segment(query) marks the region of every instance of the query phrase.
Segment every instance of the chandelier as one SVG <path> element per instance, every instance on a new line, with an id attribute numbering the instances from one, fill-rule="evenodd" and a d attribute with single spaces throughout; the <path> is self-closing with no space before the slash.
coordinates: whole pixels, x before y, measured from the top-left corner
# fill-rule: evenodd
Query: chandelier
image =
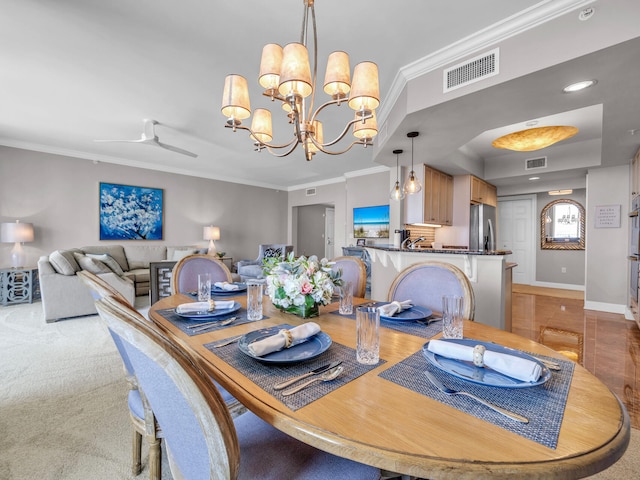
<path id="1" fill-rule="evenodd" d="M 516 151 L 535 151 L 549 146 L 558 142 L 572 137 L 578 133 L 578 128 L 571 126 L 549 126 L 545 127 L 540 127 L 519 131 L 500 137 L 492 142 L 492 146 L 496 148 L 501 148 Z"/>
<path id="2" fill-rule="evenodd" d="M 284 48 L 277 44 L 268 44 L 263 48 L 258 82 L 264 89 L 263 95 L 281 103 L 289 124 L 293 124 L 293 138 L 286 144 L 272 144 L 272 118 L 270 110 L 258 108 L 254 111 L 250 128 L 242 125 L 242 120 L 251 117 L 251 112 L 247 81 L 242 75 L 229 74 L 225 80 L 221 112 L 228 118 L 225 127 L 248 132 L 257 152 L 266 149 L 276 157 L 284 157 L 292 153 L 298 145 L 302 145 L 307 161 L 311 160 L 317 151 L 332 155 L 343 154 L 357 144 L 367 147 L 373 145 L 373 138 L 377 133 L 375 110 L 380 104 L 378 73 L 377 65 L 372 62 L 362 62 L 355 66 L 351 82 L 348 53 L 340 51 L 332 52 L 328 58 L 323 90 L 332 98 L 314 111 L 313 106 L 316 92 L 317 62 L 317 38 L 314 0 L 303 0 L 304 10 L 300 43 L 288 43 Z M 325 142 L 322 123 L 317 119 L 319 112 L 331 105 L 339 106 L 345 102 L 355 113 L 354 119 L 348 122 L 336 139 Z M 352 127 L 355 140 L 345 149 L 338 152 L 327 149 L 343 139 Z M 312 34 L 313 70 L 310 66 L 307 39 Z M 313 28 L 309 32 L 309 22 Z"/>

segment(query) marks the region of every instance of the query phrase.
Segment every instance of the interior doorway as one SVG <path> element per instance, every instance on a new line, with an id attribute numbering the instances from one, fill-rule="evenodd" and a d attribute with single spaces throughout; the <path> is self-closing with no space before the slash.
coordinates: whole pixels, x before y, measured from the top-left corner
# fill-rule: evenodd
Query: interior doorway
<path id="1" fill-rule="evenodd" d="M 294 207 L 294 214 L 296 217 L 293 223 L 295 226 L 295 249 L 296 255 L 301 255 L 308 256 L 315 255 L 319 258 L 333 258 L 333 255 L 327 257 L 328 251 L 328 241 L 331 242 L 331 250 L 333 250 L 335 225 L 335 207 L 331 204 L 315 204 L 311 205 Z"/>
<path id="2" fill-rule="evenodd" d="M 537 219 L 534 213 L 536 209 L 536 195 L 525 195 L 519 196 L 498 198 L 498 249 L 513 251 L 507 259 L 508 262 L 513 262 L 518 265 L 512 270 L 513 276 L 513 283 L 531 285 L 535 282 L 536 226 Z"/>

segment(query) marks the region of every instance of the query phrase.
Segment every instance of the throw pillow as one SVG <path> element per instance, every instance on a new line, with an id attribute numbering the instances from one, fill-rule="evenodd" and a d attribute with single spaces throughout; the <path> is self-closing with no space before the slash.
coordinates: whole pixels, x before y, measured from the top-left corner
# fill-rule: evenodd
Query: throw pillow
<path id="1" fill-rule="evenodd" d="M 283 255 L 282 250 L 283 252 L 282 248 L 275 248 L 272 247 L 264 249 L 263 258 L 267 258 L 280 257 Z"/>
<path id="2" fill-rule="evenodd" d="M 175 250 L 171 259 L 171 260 L 176 261 L 178 261 L 188 256 L 195 254 L 195 249 L 189 249 L 187 250 Z"/>
<path id="3" fill-rule="evenodd" d="M 116 260 L 108 254 L 91 254 L 87 253 L 86 256 L 94 259 L 99 261 L 103 263 L 119 276 L 122 276 L 124 273 L 122 269 Z"/>
<path id="4" fill-rule="evenodd" d="M 78 253 L 74 253 L 77 262 L 81 269 L 86 270 L 94 274 L 111 273 L 112 271 L 109 267 L 100 261 L 82 254 Z"/>
<path id="5" fill-rule="evenodd" d="M 51 253 L 49 257 L 49 261 L 56 272 L 63 275 L 71 276 L 81 269 L 74 256 L 74 252 L 67 250 L 58 250 Z"/>

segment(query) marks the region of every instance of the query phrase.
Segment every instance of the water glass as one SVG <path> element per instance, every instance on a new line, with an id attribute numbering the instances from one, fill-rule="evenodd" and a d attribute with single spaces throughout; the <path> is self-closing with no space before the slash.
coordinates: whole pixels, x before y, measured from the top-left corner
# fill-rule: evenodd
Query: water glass
<path id="1" fill-rule="evenodd" d="M 197 297 L 199 302 L 208 302 L 211 297 L 211 273 L 203 273 L 198 275 L 198 292 Z"/>
<path id="2" fill-rule="evenodd" d="M 339 313 L 345 315 L 349 315 L 353 313 L 353 287 L 352 282 L 348 281 L 344 281 L 342 286 L 339 289 Z"/>
<path id="3" fill-rule="evenodd" d="M 374 307 L 360 307 L 356 309 L 356 321 L 357 343 L 356 355 L 358 363 L 370 365 L 376 365 L 379 361 L 379 333 L 380 313 L 378 309 Z"/>
<path id="4" fill-rule="evenodd" d="M 246 282 L 247 288 L 247 319 L 251 321 L 261 320 L 263 316 L 263 283 L 255 280 L 250 280 Z"/>
<path id="5" fill-rule="evenodd" d="M 443 338 L 454 339 L 463 339 L 463 298 L 459 296 L 444 295 L 442 299 Z"/>

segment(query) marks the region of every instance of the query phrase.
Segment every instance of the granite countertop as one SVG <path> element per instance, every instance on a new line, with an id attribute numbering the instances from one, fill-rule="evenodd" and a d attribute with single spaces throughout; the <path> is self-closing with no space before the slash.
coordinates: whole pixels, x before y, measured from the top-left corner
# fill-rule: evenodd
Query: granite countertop
<path id="1" fill-rule="evenodd" d="M 380 244 L 378 245 L 366 245 L 365 247 L 379 250 L 409 253 L 449 254 L 481 255 L 494 256 L 502 256 L 511 254 L 512 252 L 508 250 L 482 251 L 471 251 L 465 248 L 457 247 L 444 247 L 441 249 L 436 249 L 429 247 L 422 247 L 413 249 L 405 248 L 397 248 L 390 244 Z"/>

